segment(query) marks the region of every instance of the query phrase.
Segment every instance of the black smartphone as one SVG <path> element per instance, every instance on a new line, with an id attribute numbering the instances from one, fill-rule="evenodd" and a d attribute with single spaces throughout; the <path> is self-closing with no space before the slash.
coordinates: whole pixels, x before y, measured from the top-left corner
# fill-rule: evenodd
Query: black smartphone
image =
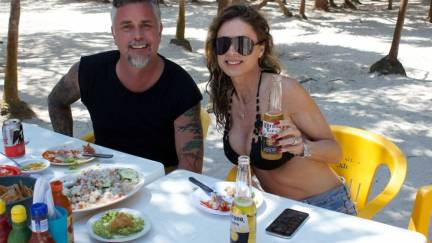
<path id="1" fill-rule="evenodd" d="M 287 208 L 266 228 L 266 232 L 269 234 L 278 236 L 284 238 L 292 238 L 295 233 L 304 223 L 309 216 L 309 214 L 307 213 Z"/>

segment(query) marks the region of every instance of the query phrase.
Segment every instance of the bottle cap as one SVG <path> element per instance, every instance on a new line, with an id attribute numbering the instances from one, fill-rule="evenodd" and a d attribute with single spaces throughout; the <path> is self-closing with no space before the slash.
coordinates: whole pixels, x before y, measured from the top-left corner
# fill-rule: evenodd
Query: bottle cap
<path id="1" fill-rule="evenodd" d="M 32 218 L 35 217 L 46 217 L 47 213 L 48 213 L 47 206 L 45 203 L 36 203 L 31 206 L 31 212 Z"/>
<path id="2" fill-rule="evenodd" d="M 20 223 L 24 222 L 27 218 L 27 215 L 25 207 L 22 205 L 16 205 L 12 207 L 11 212 L 11 218 L 13 223 Z"/>
<path id="3" fill-rule="evenodd" d="M 52 192 L 61 192 L 63 188 L 63 184 L 62 181 L 58 180 L 54 180 L 56 181 L 52 181 L 50 184 Z"/>
<path id="4" fill-rule="evenodd" d="M 5 212 L 6 208 L 5 201 L 1 199 L 0 200 L 0 215 L 1 215 Z"/>

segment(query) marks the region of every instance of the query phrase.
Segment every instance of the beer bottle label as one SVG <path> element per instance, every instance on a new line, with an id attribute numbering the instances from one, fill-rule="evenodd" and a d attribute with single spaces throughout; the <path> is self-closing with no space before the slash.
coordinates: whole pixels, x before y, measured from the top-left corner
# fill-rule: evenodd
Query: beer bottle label
<path id="1" fill-rule="evenodd" d="M 231 214 L 231 229 L 230 242 L 233 243 L 246 243 L 248 242 L 249 234 L 249 227 L 247 215 L 235 214 Z"/>
<path id="2" fill-rule="evenodd" d="M 280 132 L 280 128 L 273 122 L 265 121 L 264 119 L 262 127 L 262 136 L 268 138 L 272 137 L 274 135 L 279 133 Z"/>

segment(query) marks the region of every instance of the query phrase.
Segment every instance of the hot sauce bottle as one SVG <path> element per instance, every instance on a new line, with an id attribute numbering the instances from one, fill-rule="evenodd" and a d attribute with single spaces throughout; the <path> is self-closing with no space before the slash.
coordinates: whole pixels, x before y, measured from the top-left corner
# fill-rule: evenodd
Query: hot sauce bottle
<path id="1" fill-rule="evenodd" d="M 6 213 L 6 205 L 4 201 L 5 200 L 0 199 L 0 243 L 6 243 L 8 238 L 9 233 L 11 229 L 11 227 L 8 221 Z"/>
<path id="2" fill-rule="evenodd" d="M 65 208 L 67 211 L 68 216 L 67 221 L 68 237 L 68 243 L 73 243 L 74 241 L 73 227 L 72 208 L 71 204 L 68 198 L 62 193 L 63 185 L 62 181 L 58 180 L 55 181 L 53 181 L 50 183 L 53 196 L 54 204 L 61 207 Z"/>
<path id="3" fill-rule="evenodd" d="M 32 226 L 32 234 L 29 243 L 55 243 L 48 230 L 48 220 L 47 216 L 48 212 L 47 205 L 44 203 L 36 203 L 31 206 Z"/>
<path id="4" fill-rule="evenodd" d="M 11 211 L 12 229 L 9 234 L 8 237 L 8 243 L 27 243 L 31 235 L 31 232 L 26 223 L 27 215 L 25 207 L 22 205 L 16 205 L 12 207 Z"/>

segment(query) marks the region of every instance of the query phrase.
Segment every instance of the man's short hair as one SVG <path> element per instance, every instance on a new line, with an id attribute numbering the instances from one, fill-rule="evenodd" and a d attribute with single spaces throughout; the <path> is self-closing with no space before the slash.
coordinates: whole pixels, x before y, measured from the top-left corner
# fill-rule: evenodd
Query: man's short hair
<path id="1" fill-rule="evenodd" d="M 133 3 L 145 3 L 149 4 L 152 8 L 155 15 L 156 16 L 159 23 L 161 22 L 161 12 L 159 6 L 158 0 L 113 0 L 113 6 L 111 12 L 111 19 L 113 24 L 117 11 L 117 9 L 125 5 Z"/>

